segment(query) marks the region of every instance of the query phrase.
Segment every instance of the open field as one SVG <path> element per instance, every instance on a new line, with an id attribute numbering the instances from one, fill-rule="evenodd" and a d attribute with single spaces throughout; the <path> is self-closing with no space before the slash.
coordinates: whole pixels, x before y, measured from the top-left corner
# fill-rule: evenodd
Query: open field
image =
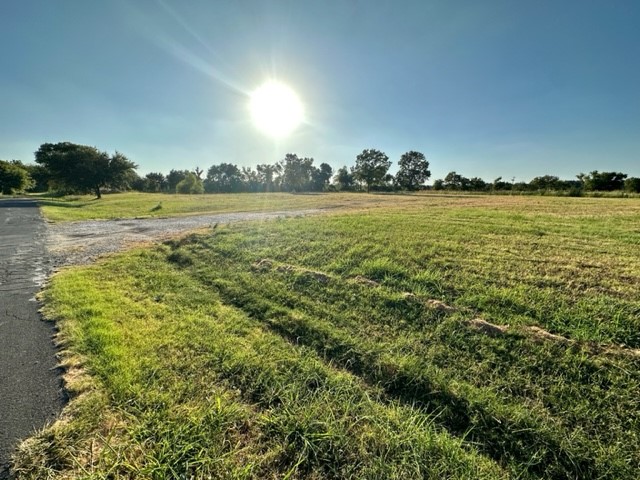
<path id="1" fill-rule="evenodd" d="M 131 218 L 153 218 L 171 216 L 224 213 L 233 212 L 264 212 L 313 209 L 370 208 L 389 203 L 387 195 L 373 195 L 348 193 L 314 194 L 269 193 L 261 194 L 223 194 L 189 195 L 137 193 L 106 194 L 102 199 L 98 200 L 91 196 L 76 196 L 53 198 L 39 197 L 43 213 L 51 222 Z M 394 203 L 411 204 L 421 200 L 414 195 L 394 195 Z"/>
<path id="2" fill-rule="evenodd" d="M 113 478 L 133 476 L 156 478 L 637 478 L 640 464 L 640 204 L 637 200 L 534 197 L 359 196 L 354 199 L 376 197 L 375 203 L 357 205 L 358 211 L 224 226 L 152 247 L 108 258 L 92 266 L 66 270 L 55 276 L 45 293 L 46 315 L 58 322 L 72 400 L 60 422 L 22 445 L 16 465 L 23 478 Z"/>

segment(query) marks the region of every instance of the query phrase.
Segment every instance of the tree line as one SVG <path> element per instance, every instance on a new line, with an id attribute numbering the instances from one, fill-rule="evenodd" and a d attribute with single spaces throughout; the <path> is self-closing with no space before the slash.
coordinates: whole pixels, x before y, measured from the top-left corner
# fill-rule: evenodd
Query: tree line
<path id="1" fill-rule="evenodd" d="M 452 170 L 442 179 L 436 179 L 431 187 L 425 185 L 431 174 L 425 155 L 417 151 L 409 151 L 400 156 L 396 175 L 388 173 L 392 163 L 384 152 L 376 149 L 366 149 L 356 156 L 353 167 L 342 166 L 335 173 L 329 164 L 321 163 L 316 167 L 314 159 L 288 152 L 282 160 L 272 164 L 259 164 L 255 167 L 242 167 L 226 162 L 210 166 L 206 172 L 198 167 L 192 170 L 173 169 L 167 174 L 152 172 L 140 177 L 136 172 L 137 165 L 121 153 L 108 154 L 93 147 L 65 142 L 55 144 L 45 143 L 35 153 L 35 164 L 26 164 L 18 160 L 0 161 L 0 192 L 4 194 L 26 191 L 30 192 L 91 193 L 100 198 L 103 191 L 137 191 L 193 194 L 210 193 L 258 192 L 383 191 L 412 191 L 426 189 L 441 191 L 485 192 L 554 192 L 580 196 L 585 191 L 623 191 L 640 193 L 640 179 L 620 172 L 601 172 L 579 173 L 574 180 L 561 180 L 558 176 L 547 175 L 536 177 L 529 182 L 504 181 L 501 176 L 489 183 L 478 177 L 468 178 Z"/>

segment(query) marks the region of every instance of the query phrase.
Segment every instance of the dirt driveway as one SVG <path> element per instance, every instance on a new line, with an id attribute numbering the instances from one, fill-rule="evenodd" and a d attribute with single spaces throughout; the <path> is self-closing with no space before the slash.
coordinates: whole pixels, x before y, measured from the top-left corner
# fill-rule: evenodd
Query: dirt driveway
<path id="1" fill-rule="evenodd" d="M 90 263 L 103 254 L 116 252 L 139 243 L 162 240 L 188 231 L 220 224 L 242 221 L 264 221 L 282 217 L 290 217 L 318 213 L 320 210 L 301 210 L 299 211 L 271 212 L 245 212 L 165 218 L 112 220 L 106 221 L 84 221 L 49 225 L 47 241 L 49 256 L 47 263 L 50 269 L 70 265 L 78 265 Z"/>

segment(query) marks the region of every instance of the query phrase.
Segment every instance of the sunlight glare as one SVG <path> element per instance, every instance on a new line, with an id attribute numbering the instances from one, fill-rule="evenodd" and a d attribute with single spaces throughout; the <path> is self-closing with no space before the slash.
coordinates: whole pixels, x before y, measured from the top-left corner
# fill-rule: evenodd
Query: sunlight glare
<path id="1" fill-rule="evenodd" d="M 288 136 L 303 120 L 303 107 L 296 93 L 289 87 L 281 82 L 273 81 L 269 81 L 261 86 L 252 93 L 250 97 L 250 108 L 253 121 L 257 128 L 272 137 L 278 138 Z"/>

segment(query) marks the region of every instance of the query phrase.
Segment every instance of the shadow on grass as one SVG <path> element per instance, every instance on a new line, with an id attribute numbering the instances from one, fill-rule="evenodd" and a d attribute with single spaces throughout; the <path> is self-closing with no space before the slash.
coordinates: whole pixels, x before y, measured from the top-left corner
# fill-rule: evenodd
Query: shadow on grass
<path id="1" fill-rule="evenodd" d="M 81 204 L 77 204 L 69 203 L 69 200 L 47 200 L 39 199 L 37 201 L 40 206 L 51 206 L 67 208 L 81 208 L 87 205 L 86 203 Z"/>

